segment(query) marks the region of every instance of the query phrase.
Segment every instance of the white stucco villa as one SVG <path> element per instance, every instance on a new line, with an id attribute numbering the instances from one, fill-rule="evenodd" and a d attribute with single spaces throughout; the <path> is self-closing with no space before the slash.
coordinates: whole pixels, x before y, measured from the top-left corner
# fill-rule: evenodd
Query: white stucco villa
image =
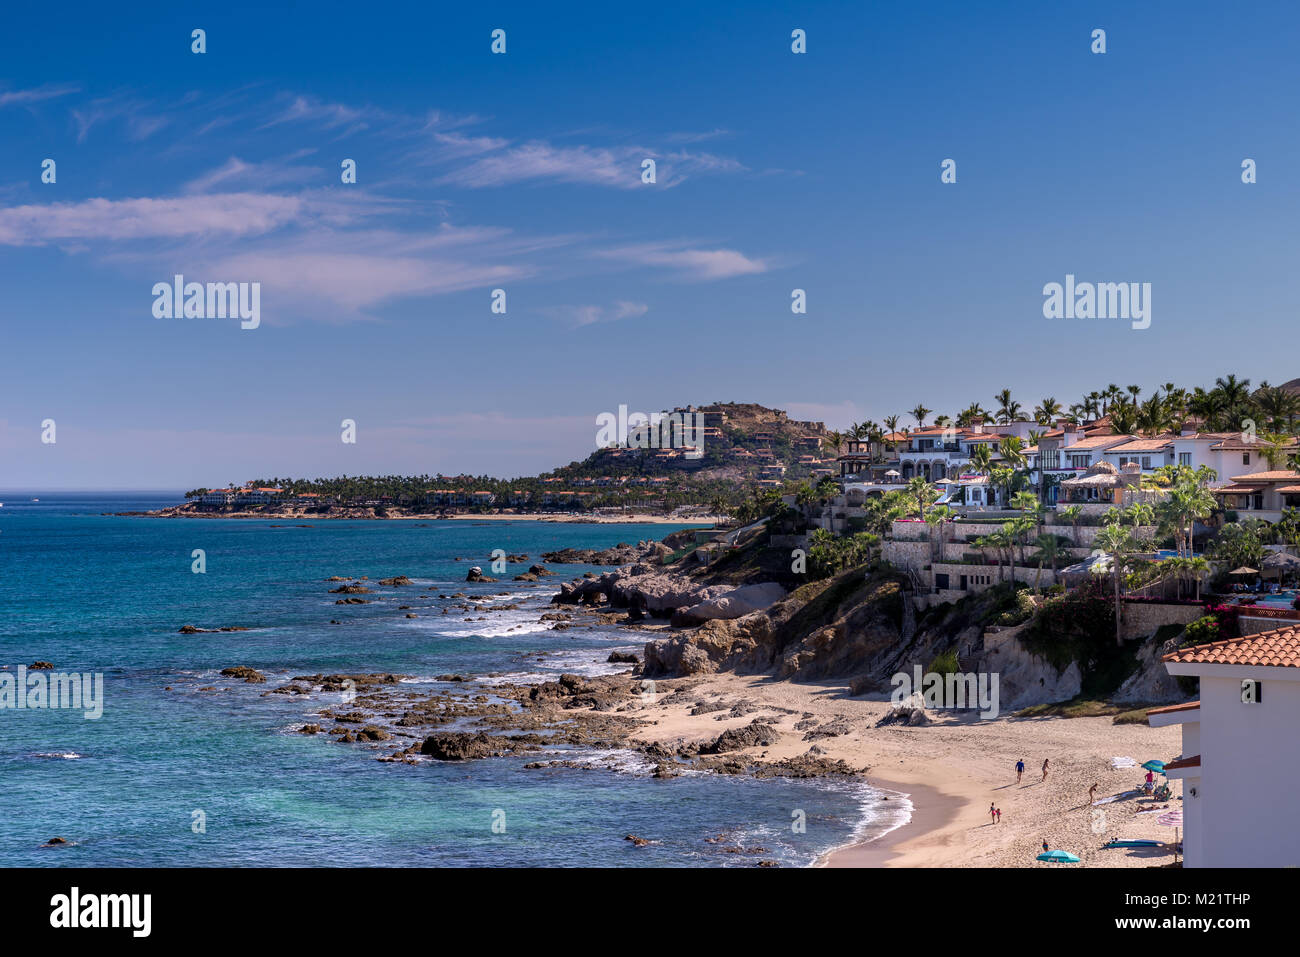
<path id="1" fill-rule="evenodd" d="M 1200 677 L 1200 701 L 1148 711 L 1150 726 L 1182 725 L 1182 756 L 1165 766 L 1167 776 L 1183 782 L 1184 855 L 1186 867 L 1279 867 L 1300 865 L 1300 828 L 1296 823 L 1297 798 L 1300 788 L 1300 626 L 1295 625 L 1250 636 L 1180 649 L 1163 659 L 1170 674 Z"/>

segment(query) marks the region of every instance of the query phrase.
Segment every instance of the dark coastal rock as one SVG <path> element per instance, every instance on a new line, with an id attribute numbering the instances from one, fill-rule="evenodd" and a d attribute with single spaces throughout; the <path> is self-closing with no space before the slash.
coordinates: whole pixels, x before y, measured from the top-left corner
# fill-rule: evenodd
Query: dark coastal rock
<path id="1" fill-rule="evenodd" d="M 538 576 L 530 573 L 525 573 L 514 576 L 513 581 L 534 582 L 538 581 Z"/>
<path id="2" fill-rule="evenodd" d="M 881 681 L 869 675 L 860 675 L 851 679 L 849 683 L 849 693 L 851 697 L 855 697 L 870 693 L 876 693 L 881 691 L 885 688 Z"/>
<path id="3" fill-rule="evenodd" d="M 479 566 L 472 566 L 468 572 L 465 581 L 468 582 L 493 583 L 497 581 L 496 579 L 483 575 L 482 570 Z"/>
<path id="4" fill-rule="evenodd" d="M 373 725 L 367 725 L 355 733 L 358 741 L 382 741 L 389 740 L 393 737 L 391 733 L 383 729 Z"/>
<path id="5" fill-rule="evenodd" d="M 357 584 L 347 584 L 330 590 L 330 593 L 345 594 L 365 594 L 370 593 L 370 589 L 364 586 Z"/>
<path id="6" fill-rule="evenodd" d="M 299 729 L 299 733 L 309 735 L 319 734 L 322 729 L 320 724 L 306 724 Z"/>
<path id="7" fill-rule="evenodd" d="M 291 680 L 295 682 L 303 682 L 313 685 L 319 685 L 322 691 L 337 692 L 348 690 L 362 691 L 380 686 L 399 684 L 401 676 L 390 673 L 370 673 L 368 674 L 322 674 L 295 676 Z"/>
<path id="8" fill-rule="evenodd" d="M 365 604 L 370 603 L 368 600 L 355 597 L 348 597 L 350 598 L 338 599 L 335 603 L 336 605 L 355 604 Z"/>
<path id="9" fill-rule="evenodd" d="M 701 754 L 718 754 L 753 747 L 774 745 L 778 739 L 778 733 L 771 724 L 756 720 L 746 727 L 724 731 L 711 743 L 699 749 Z"/>
<path id="10" fill-rule="evenodd" d="M 528 573 L 540 577 L 549 576 L 555 574 L 540 564 L 533 564 L 528 568 Z"/>
<path id="11" fill-rule="evenodd" d="M 54 668 L 54 666 L 51 662 L 38 660 L 32 663 L 28 668 L 29 671 L 40 670 L 50 670 Z"/>
<path id="12" fill-rule="evenodd" d="M 625 663 L 634 665 L 639 663 L 638 656 L 633 653 L 612 651 L 606 659 L 608 663 Z"/>
<path id="13" fill-rule="evenodd" d="M 246 683 L 266 683 L 266 677 L 253 668 L 246 666 L 233 666 L 224 669 L 220 672 L 221 676 L 240 678 Z"/>
<path id="14" fill-rule="evenodd" d="M 482 732 L 439 732 L 426 737 L 420 748 L 420 753 L 441 761 L 457 761 L 472 760 L 496 756 L 501 753 L 492 737 Z"/>
<path id="15" fill-rule="evenodd" d="M 408 577 L 403 575 L 393 577 L 379 580 L 380 585 L 392 587 L 408 586 L 413 584 L 412 580 Z"/>
<path id="16" fill-rule="evenodd" d="M 813 741 L 830 737 L 836 737 L 850 733 L 852 729 L 846 719 L 838 718 L 805 733 L 803 737 L 803 741 Z"/>
<path id="17" fill-rule="evenodd" d="M 643 541 L 633 545 L 626 543 L 619 543 L 611 548 L 601 550 L 568 548 L 544 553 L 542 557 L 543 562 L 565 564 L 624 565 L 637 562 L 650 561 L 657 563 L 663 555 L 672 553 L 673 549 L 661 542 L 653 541 Z"/>
<path id="18" fill-rule="evenodd" d="M 248 627 L 240 626 L 225 626 L 213 629 L 202 628 L 191 625 L 184 625 L 177 632 L 181 634 L 221 633 L 244 632 L 250 630 Z"/>

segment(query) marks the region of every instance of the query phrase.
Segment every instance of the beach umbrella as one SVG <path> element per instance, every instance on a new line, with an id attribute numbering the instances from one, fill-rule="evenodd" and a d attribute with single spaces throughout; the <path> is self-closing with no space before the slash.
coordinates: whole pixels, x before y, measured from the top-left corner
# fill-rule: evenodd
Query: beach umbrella
<path id="1" fill-rule="evenodd" d="M 1061 850 L 1053 850 L 1037 855 L 1036 859 L 1040 861 L 1056 863 L 1076 863 L 1080 862 L 1080 858 L 1074 854 Z"/>
<path id="2" fill-rule="evenodd" d="M 1142 763 L 1141 768 L 1158 773 L 1165 774 L 1165 762 L 1156 759 L 1152 759 Z"/>
<path id="3" fill-rule="evenodd" d="M 1251 575 L 1258 574 L 1258 570 L 1247 566 L 1242 566 L 1233 570 L 1228 574 L 1233 575 Z"/>
<path id="4" fill-rule="evenodd" d="M 896 470 L 891 469 L 885 472 L 886 477 L 887 476 L 893 477 L 897 477 L 901 474 Z"/>
<path id="5" fill-rule="evenodd" d="M 1157 818 L 1157 823 L 1163 826 L 1175 828 L 1175 852 L 1176 846 L 1179 842 L 1179 830 L 1183 825 L 1183 813 L 1181 809 L 1177 809 L 1166 812 Z"/>

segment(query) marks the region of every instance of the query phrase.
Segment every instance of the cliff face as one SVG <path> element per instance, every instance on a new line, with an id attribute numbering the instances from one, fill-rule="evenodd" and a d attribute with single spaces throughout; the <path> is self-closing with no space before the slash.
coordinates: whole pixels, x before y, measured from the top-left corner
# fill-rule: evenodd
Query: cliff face
<path id="1" fill-rule="evenodd" d="M 773 672 L 776 678 L 811 679 L 879 673 L 896 657 L 904 633 L 905 603 L 899 582 L 891 575 L 867 576 L 860 568 L 830 580 L 807 585 L 767 609 L 730 620 L 710 620 L 694 631 L 647 643 L 645 669 L 647 678 L 731 670 L 747 673 Z"/>

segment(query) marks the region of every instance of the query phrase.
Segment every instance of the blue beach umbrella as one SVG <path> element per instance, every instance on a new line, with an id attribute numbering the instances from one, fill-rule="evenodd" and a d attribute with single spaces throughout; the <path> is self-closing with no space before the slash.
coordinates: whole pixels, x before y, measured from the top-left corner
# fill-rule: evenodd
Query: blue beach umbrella
<path id="1" fill-rule="evenodd" d="M 1074 854 L 1061 850 L 1052 850 L 1045 853 L 1039 854 L 1036 859 L 1040 861 L 1056 863 L 1076 863 L 1080 862 L 1080 858 Z"/>
<path id="2" fill-rule="evenodd" d="M 1158 773 L 1165 774 L 1165 762 L 1155 759 L 1144 762 L 1141 766 L 1142 768 Z"/>

